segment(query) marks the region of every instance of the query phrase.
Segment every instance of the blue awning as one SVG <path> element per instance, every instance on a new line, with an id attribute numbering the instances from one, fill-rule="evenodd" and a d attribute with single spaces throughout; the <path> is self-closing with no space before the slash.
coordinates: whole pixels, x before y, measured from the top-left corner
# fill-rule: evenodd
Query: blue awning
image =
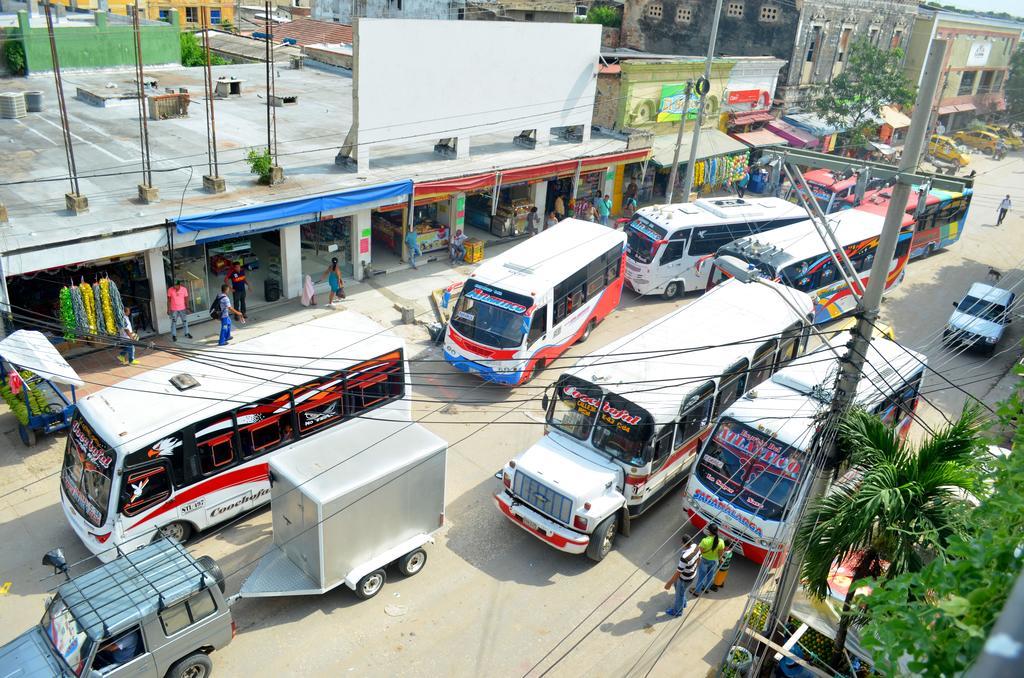
<path id="1" fill-rule="evenodd" d="M 246 207 L 181 218 L 176 223 L 177 233 L 195 232 L 286 218 L 299 215 L 320 212 L 329 212 L 337 209 L 396 199 L 412 193 L 414 183 L 410 180 L 400 181 L 297 199 L 283 202 Z"/>

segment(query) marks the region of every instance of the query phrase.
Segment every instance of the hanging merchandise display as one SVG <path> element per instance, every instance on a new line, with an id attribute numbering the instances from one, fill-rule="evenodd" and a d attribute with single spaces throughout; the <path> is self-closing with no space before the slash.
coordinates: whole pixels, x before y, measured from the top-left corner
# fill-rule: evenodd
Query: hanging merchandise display
<path id="1" fill-rule="evenodd" d="M 92 286 L 84 281 L 84 278 L 79 287 L 82 297 L 86 316 L 85 321 L 86 324 L 80 325 L 83 334 L 94 335 L 97 333 L 96 317 L 96 300 L 94 295 Z"/>
<path id="2" fill-rule="evenodd" d="M 732 183 L 740 178 L 748 162 L 748 157 L 746 152 L 731 156 L 719 156 L 712 158 L 698 161 L 694 168 L 694 185 L 701 188 L 705 192 L 717 190 Z"/>
<path id="3" fill-rule="evenodd" d="M 69 288 L 76 329 L 80 328 L 88 328 L 88 322 L 81 290 L 79 286 L 73 285 Z"/>
<path id="4" fill-rule="evenodd" d="M 124 308 L 122 299 L 119 291 L 115 283 L 111 280 L 107 279 L 107 285 L 109 292 L 111 303 L 116 325 L 118 332 L 126 327 Z"/>
<path id="5" fill-rule="evenodd" d="M 59 297 L 59 306 L 61 322 L 63 327 L 63 335 L 66 340 L 73 341 L 76 337 L 76 327 L 74 311 L 72 303 L 70 290 L 65 286 L 60 290 Z"/>
<path id="6" fill-rule="evenodd" d="M 109 289 L 109 280 L 105 279 L 101 279 L 95 286 L 99 288 L 97 296 L 101 299 L 102 314 L 100 318 L 102 321 L 102 329 L 107 335 L 116 336 L 118 332 L 114 317 Z"/>

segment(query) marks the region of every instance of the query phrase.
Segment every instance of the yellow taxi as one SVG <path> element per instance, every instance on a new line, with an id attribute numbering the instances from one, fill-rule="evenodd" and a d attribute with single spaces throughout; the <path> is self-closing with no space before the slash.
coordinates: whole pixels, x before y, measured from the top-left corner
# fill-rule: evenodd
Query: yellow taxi
<path id="1" fill-rule="evenodd" d="M 1018 137 L 1007 127 L 1003 125 L 993 125 L 986 125 L 984 130 L 993 134 L 1000 138 L 1009 150 L 1019 150 L 1024 147 L 1024 142 Z"/>
<path id="2" fill-rule="evenodd" d="M 928 154 L 933 157 L 948 162 L 955 163 L 962 167 L 968 165 L 970 162 L 969 156 L 961 151 L 956 141 L 949 137 L 942 135 L 933 135 L 929 143 L 928 150 Z"/>
<path id="3" fill-rule="evenodd" d="M 989 154 L 994 153 L 1000 141 L 999 137 L 991 132 L 982 130 L 964 130 L 953 135 L 954 141 Z"/>

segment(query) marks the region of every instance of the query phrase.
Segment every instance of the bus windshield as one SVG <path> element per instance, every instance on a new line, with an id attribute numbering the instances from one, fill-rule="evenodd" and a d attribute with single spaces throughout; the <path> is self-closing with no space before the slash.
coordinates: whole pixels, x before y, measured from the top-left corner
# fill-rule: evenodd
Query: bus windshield
<path id="1" fill-rule="evenodd" d="M 558 383 L 555 392 L 555 397 L 547 418 L 548 423 L 579 440 L 587 440 L 593 427 L 596 413 L 602 396 L 601 388 L 581 380 L 570 377 L 563 377 Z"/>
<path id="2" fill-rule="evenodd" d="M 76 676 L 81 675 L 92 652 L 93 640 L 82 627 L 62 599 L 58 596 L 51 603 L 44 614 L 40 624 L 52 647 Z"/>
<path id="3" fill-rule="evenodd" d="M 106 518 L 114 472 L 115 453 L 96 434 L 80 413 L 76 413 L 69 430 L 65 452 L 61 479 L 64 492 L 72 506 L 88 521 L 96 527 L 102 526 Z"/>
<path id="4" fill-rule="evenodd" d="M 652 418 L 646 411 L 624 398 L 609 392 L 605 397 L 598 415 L 592 442 L 594 447 L 607 453 L 626 464 L 633 466 L 643 466 L 646 462 L 644 458 L 645 446 L 653 430 Z"/>
<path id="5" fill-rule="evenodd" d="M 816 182 L 808 181 L 807 184 L 814 198 L 819 205 L 822 211 L 827 214 L 831 205 L 834 193 L 830 188 Z"/>
<path id="6" fill-rule="evenodd" d="M 640 263 L 647 264 L 652 262 L 657 250 L 657 242 L 664 239 L 667 233 L 666 229 L 659 227 L 640 215 L 636 215 L 632 221 L 626 226 L 625 231 L 627 238 L 627 256 Z"/>
<path id="7" fill-rule="evenodd" d="M 532 309 L 533 300 L 528 297 L 508 292 L 470 279 L 466 284 L 453 312 L 451 323 L 454 329 L 467 338 L 495 348 L 507 349 L 520 347 L 529 325 L 529 313 Z"/>
<path id="8" fill-rule="evenodd" d="M 720 498 L 731 503 L 738 508 L 763 520 L 781 520 L 799 477 L 801 466 L 799 450 L 785 445 L 750 427 L 730 419 L 722 419 L 701 455 L 696 471 L 698 478 Z"/>

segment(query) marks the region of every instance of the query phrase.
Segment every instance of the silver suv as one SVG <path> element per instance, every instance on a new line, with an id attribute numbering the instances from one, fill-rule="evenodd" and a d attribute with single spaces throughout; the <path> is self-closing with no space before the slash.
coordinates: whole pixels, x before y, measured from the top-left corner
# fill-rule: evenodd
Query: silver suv
<path id="1" fill-rule="evenodd" d="M 40 623 L 0 649 L 0 675 L 118 678 L 126 676 L 189 678 L 205 678 L 213 672 L 209 653 L 230 643 L 236 630 L 223 592 L 223 577 L 217 564 L 209 557 L 195 558 L 180 545 L 162 538 L 152 544 L 63 583 L 49 602 Z M 52 550 L 42 561 L 67 573 L 62 552 Z"/>

